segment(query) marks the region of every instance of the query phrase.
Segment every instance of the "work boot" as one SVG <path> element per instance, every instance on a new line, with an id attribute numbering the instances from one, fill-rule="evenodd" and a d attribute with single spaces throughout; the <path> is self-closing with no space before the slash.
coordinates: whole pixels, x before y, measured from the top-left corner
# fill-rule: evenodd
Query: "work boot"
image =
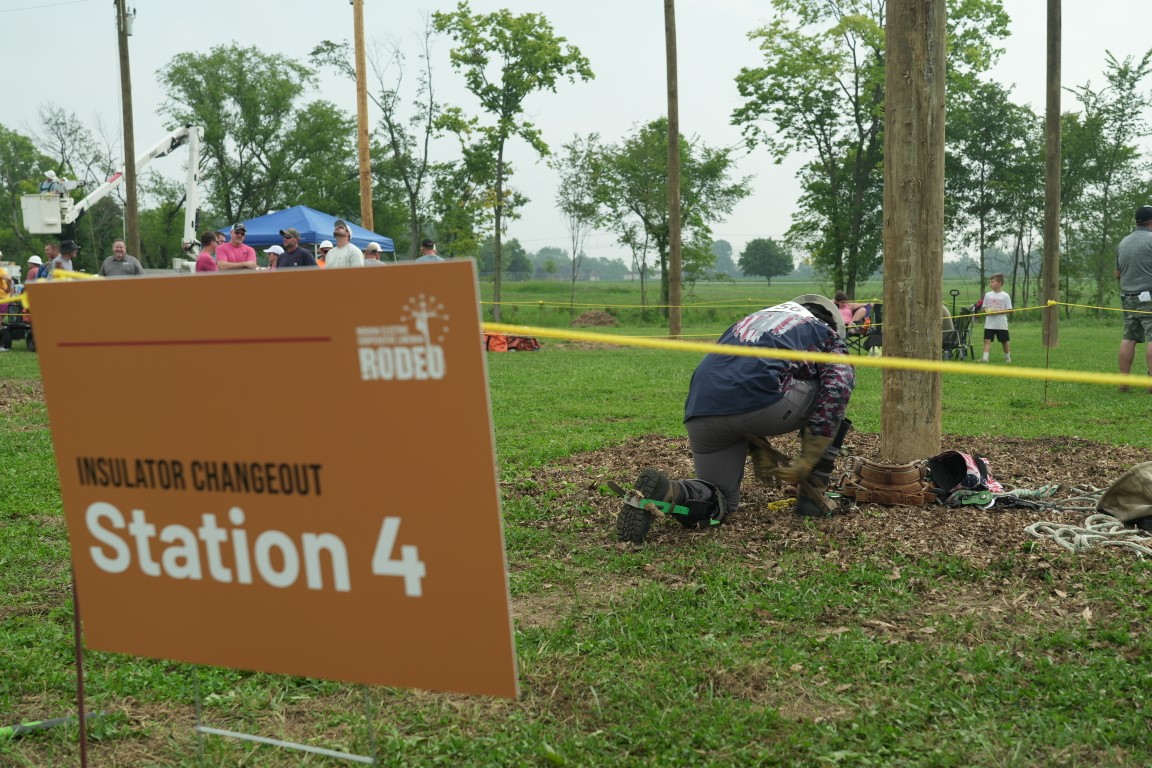
<path id="1" fill-rule="evenodd" d="M 835 468 L 835 461 L 839 454 L 845 438 L 852 425 L 851 420 L 845 419 L 840 423 L 837 433 L 810 474 L 798 484 L 795 514 L 808 517 L 834 516 L 839 508 L 838 503 L 827 496 L 825 492 L 830 484 L 831 476 Z"/>
<path id="2" fill-rule="evenodd" d="M 674 505 L 682 503 L 684 495 L 679 482 L 672 480 L 656 469 L 644 468 L 633 485 L 640 498 L 672 503 Z M 653 513 L 626 502 L 621 507 L 617 520 L 617 541 L 630 542 L 634 544 L 643 544 L 654 517 Z"/>

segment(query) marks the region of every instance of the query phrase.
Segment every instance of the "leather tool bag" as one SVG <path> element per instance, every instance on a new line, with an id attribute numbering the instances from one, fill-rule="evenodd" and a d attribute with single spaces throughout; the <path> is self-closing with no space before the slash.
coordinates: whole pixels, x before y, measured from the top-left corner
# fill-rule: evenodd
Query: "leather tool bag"
<path id="1" fill-rule="evenodd" d="M 842 482 L 841 493 L 860 503 L 876 503 L 884 505 L 921 505 L 938 502 L 938 498 L 932 489 L 931 479 L 924 460 L 905 464 L 882 464 L 856 457 Z"/>

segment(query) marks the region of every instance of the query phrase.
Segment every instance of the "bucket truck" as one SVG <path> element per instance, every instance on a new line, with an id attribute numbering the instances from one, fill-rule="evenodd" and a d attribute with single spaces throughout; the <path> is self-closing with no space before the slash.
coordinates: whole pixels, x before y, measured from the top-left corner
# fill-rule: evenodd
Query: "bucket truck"
<path id="1" fill-rule="evenodd" d="M 124 170 L 122 166 L 115 174 L 80 201 L 74 202 L 67 194 L 47 193 L 24 195 L 21 200 L 24 225 L 28 232 L 34 234 L 60 234 L 64 225 L 72 224 L 93 205 L 116 189 L 124 180 Z M 198 207 L 198 182 L 202 128 L 195 126 L 184 126 L 173 131 L 137 158 L 135 167 L 138 172 L 155 158 L 162 157 L 187 143 L 189 151 L 183 242 L 183 249 L 194 249 L 197 243 L 196 218 Z"/>

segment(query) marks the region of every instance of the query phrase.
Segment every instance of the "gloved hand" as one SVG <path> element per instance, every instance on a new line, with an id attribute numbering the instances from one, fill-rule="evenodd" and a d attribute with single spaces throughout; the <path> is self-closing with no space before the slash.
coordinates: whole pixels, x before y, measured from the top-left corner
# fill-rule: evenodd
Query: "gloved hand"
<path id="1" fill-rule="evenodd" d="M 766 438 L 749 435 L 749 453 L 752 463 L 754 476 L 763 484 L 773 488 L 780 484 L 773 471 L 789 460 L 787 456 L 776 450 Z"/>
<path id="2" fill-rule="evenodd" d="M 801 453 L 793 459 L 791 465 L 775 468 L 772 473 L 781 481 L 790 484 L 797 484 L 806 479 L 821 460 L 834 438 L 814 435 L 805 431 L 802 436 Z"/>

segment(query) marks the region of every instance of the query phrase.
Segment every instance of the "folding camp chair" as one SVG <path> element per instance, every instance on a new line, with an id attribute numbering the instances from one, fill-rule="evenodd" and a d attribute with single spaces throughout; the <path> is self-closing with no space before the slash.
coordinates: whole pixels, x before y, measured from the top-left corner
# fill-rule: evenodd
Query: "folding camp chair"
<path id="1" fill-rule="evenodd" d="M 865 318 L 859 323 L 846 326 L 846 343 L 850 351 L 854 351 L 859 354 L 866 354 L 871 347 L 880 344 L 869 345 L 869 341 L 877 325 L 881 305 L 877 303 L 865 304 L 866 310 Z"/>

